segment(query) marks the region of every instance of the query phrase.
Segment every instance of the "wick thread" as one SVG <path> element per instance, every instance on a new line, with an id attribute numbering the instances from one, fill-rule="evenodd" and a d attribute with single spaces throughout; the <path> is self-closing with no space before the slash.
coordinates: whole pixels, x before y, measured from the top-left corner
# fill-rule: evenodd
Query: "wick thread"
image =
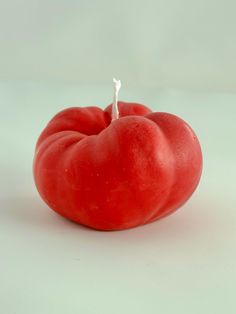
<path id="1" fill-rule="evenodd" d="M 117 119 L 119 118 L 118 101 L 118 97 L 119 91 L 121 87 L 121 81 L 119 80 L 115 80 L 117 79 L 113 78 L 114 88 L 114 95 L 112 109 L 112 121 Z"/>

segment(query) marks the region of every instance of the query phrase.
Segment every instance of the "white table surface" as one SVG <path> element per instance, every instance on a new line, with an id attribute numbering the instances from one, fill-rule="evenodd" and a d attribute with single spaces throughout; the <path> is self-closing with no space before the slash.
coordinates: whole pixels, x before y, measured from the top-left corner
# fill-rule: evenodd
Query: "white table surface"
<path id="1" fill-rule="evenodd" d="M 60 110 L 68 106 L 95 105 L 105 107 L 110 101 L 112 92 L 111 85 L 103 86 L 83 86 L 34 82 L 0 81 L 0 139 L 1 143 L 0 170 L 0 313 L 5 314 L 70 314 L 75 313 L 84 314 L 157 313 L 226 314 L 236 313 L 235 291 L 236 283 L 236 194 L 235 188 L 236 170 L 236 94 L 188 92 L 178 90 L 130 89 L 123 86 L 120 98 L 127 101 L 136 101 L 150 105 L 153 110 L 171 112 L 180 116 L 190 123 L 197 133 L 202 144 L 204 156 L 204 171 L 200 186 L 189 202 L 177 212 L 165 219 L 142 227 L 120 232 L 99 232 L 88 229 L 67 221 L 50 210 L 40 199 L 35 189 L 31 171 L 34 146 L 40 132 L 50 118 Z"/>

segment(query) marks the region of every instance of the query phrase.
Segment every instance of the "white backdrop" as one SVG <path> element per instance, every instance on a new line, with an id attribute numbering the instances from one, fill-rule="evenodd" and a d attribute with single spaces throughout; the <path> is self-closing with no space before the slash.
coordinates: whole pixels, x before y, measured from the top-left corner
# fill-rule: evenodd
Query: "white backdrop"
<path id="1" fill-rule="evenodd" d="M 97 1 L 77 0 L 10 0 L 6 1 L 0 0 L 0 79 L 53 80 L 91 84 L 107 83 L 114 76 L 120 77 L 126 85 L 137 86 L 169 87 L 195 89 L 229 91 L 235 91 L 236 55 L 236 42 L 235 38 L 236 22 L 235 14 L 236 10 L 236 0 L 135 0 L 121 0 L 117 1 L 103 0 Z"/>

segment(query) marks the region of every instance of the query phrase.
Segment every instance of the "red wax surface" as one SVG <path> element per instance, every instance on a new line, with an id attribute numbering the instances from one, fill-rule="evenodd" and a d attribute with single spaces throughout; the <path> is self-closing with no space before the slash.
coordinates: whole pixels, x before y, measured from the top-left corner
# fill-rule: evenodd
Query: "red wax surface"
<path id="1" fill-rule="evenodd" d="M 97 107 L 71 108 L 59 112 L 48 124 L 39 137 L 36 147 L 34 163 L 34 177 L 38 191 L 48 206 L 61 215 L 78 223 L 100 230 L 117 230 L 129 228 L 148 223 L 170 214 L 182 205 L 193 193 L 199 182 L 202 169 L 202 155 L 199 142 L 195 134 L 189 125 L 177 116 L 166 113 L 151 112 L 149 108 L 141 104 L 119 102 L 118 106 L 120 114 L 120 118 L 111 122 L 111 105 L 104 110 Z"/>

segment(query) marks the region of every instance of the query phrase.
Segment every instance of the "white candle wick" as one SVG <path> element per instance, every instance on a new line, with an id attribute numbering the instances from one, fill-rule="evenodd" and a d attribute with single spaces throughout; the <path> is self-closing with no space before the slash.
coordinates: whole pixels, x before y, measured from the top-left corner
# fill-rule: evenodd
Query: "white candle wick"
<path id="1" fill-rule="evenodd" d="M 119 118 L 118 101 L 118 97 L 119 91 L 121 87 L 121 81 L 119 80 L 115 80 L 117 79 L 113 78 L 114 88 L 114 95 L 112 109 L 112 121 L 117 119 Z"/>

